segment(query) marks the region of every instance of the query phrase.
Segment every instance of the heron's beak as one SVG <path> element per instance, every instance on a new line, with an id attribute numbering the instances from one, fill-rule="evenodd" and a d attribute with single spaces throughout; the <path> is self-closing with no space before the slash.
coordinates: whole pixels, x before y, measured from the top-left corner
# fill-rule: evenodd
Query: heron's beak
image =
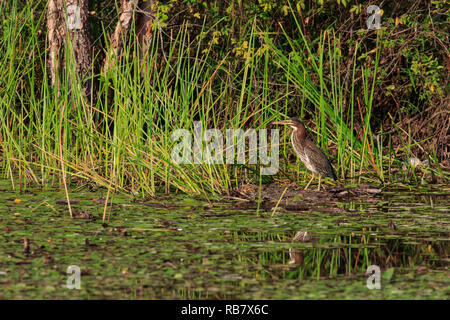
<path id="1" fill-rule="evenodd" d="M 281 121 L 276 121 L 271 123 L 273 124 L 277 124 L 288 125 L 292 124 L 292 121 L 290 120 L 283 120 Z"/>

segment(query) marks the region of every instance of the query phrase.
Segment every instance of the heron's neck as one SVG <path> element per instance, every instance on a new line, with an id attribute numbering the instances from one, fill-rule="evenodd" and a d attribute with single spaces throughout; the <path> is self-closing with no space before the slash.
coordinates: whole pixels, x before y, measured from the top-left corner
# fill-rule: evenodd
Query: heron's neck
<path id="1" fill-rule="evenodd" d="M 292 127 L 293 129 L 292 133 L 292 137 L 290 138 L 294 139 L 294 135 L 296 140 L 304 140 L 306 137 L 306 132 L 304 127 L 299 128 L 297 127 Z"/>

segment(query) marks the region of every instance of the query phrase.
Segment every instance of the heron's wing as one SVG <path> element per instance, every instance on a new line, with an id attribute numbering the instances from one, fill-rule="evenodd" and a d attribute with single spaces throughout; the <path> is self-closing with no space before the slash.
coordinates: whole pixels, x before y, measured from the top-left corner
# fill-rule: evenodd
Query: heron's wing
<path id="1" fill-rule="evenodd" d="M 337 181 L 337 177 L 333 167 L 332 167 L 331 163 L 327 157 L 309 138 L 305 144 L 305 148 L 309 158 L 314 160 L 315 169 L 321 174 L 329 177 Z"/>

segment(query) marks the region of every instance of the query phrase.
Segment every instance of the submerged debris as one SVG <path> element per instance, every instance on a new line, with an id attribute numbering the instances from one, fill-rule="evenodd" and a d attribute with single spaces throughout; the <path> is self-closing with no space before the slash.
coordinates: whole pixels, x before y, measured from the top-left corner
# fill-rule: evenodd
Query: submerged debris
<path id="1" fill-rule="evenodd" d="M 245 184 L 231 192 L 227 199 L 238 201 L 237 205 L 240 209 L 245 208 L 253 208 L 259 201 L 261 207 L 268 210 L 272 210 L 276 207 L 290 211 L 306 211 L 319 205 L 328 205 L 335 202 L 349 201 L 351 198 L 364 196 L 364 201 L 369 201 L 382 192 L 382 190 L 368 185 L 361 184 L 354 188 L 345 188 L 339 187 L 323 191 L 309 190 L 305 190 L 296 184 L 291 184 L 286 187 L 275 184 L 260 187 L 256 185 Z"/>
<path id="2" fill-rule="evenodd" d="M 90 212 L 86 210 L 84 210 L 77 212 L 78 211 L 73 212 L 73 218 L 76 219 L 95 219 L 95 216 L 90 213 Z"/>

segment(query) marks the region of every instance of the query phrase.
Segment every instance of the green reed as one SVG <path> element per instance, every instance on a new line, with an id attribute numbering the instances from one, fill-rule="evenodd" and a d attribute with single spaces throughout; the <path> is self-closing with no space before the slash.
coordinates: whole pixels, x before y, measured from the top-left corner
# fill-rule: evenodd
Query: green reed
<path id="1" fill-rule="evenodd" d="M 389 173 L 391 169 L 401 167 L 390 141 L 386 144 L 382 138 L 391 134 L 381 131 L 376 137 L 370 125 L 380 46 L 375 49 L 374 67 L 365 66 L 358 61 L 361 50 L 357 43 L 350 53 L 354 55 L 349 90 L 343 89 L 342 50 L 339 35 L 325 30 L 315 46 L 306 39 L 299 28 L 299 39 L 292 39 L 285 35 L 290 51 L 289 55 L 270 40 L 270 35 L 258 30 L 252 19 L 245 27 L 249 41 L 240 64 L 230 57 L 234 54 L 226 50 L 213 57 L 211 46 L 191 35 L 186 25 L 169 38 L 160 36 L 161 30 L 156 30 L 149 51 L 141 57 L 132 31 L 123 51 L 122 58 L 105 73 L 92 67 L 90 74 L 83 79 L 76 77 L 73 51 L 69 44 L 64 57 L 66 65 L 54 87 L 49 82 L 45 41 L 44 13 L 38 10 L 40 2 L 18 5 L 18 1 L 0 3 L 3 21 L 0 37 L 0 161 L 3 174 L 11 179 L 13 187 L 23 189 L 30 183 L 43 186 L 53 184 L 68 185 L 93 184 L 143 197 L 161 192 L 180 192 L 205 195 L 226 193 L 244 182 L 261 183 L 259 165 L 217 164 L 175 164 L 171 159 L 171 152 L 175 143 L 170 136 L 175 129 L 186 129 L 193 133 L 193 121 L 202 121 L 204 128 L 232 129 L 269 128 L 273 120 L 295 115 L 313 118 L 312 130 L 317 136 L 317 142 L 326 153 L 336 145 L 336 157 L 333 161 L 341 180 L 377 182 L 400 178 Z M 299 179 L 307 171 L 303 166 L 290 164 L 286 159 L 292 151 L 286 130 L 282 130 L 280 177 Z M 300 93 L 301 105 L 297 108 L 289 104 L 289 96 Z M 411 139 L 401 147 L 405 152 L 418 142 Z M 82 91 L 87 82 L 92 90 L 86 97 Z M 107 31 L 103 29 L 106 47 L 110 46 Z M 203 25 L 201 35 L 210 32 L 211 28 Z M 94 65 L 99 65 L 100 56 L 94 55 Z M 433 173 L 443 176 L 444 172 L 429 168 Z M 438 161 L 431 152 L 430 163 Z M 271 85 L 278 77 L 279 85 Z"/>

